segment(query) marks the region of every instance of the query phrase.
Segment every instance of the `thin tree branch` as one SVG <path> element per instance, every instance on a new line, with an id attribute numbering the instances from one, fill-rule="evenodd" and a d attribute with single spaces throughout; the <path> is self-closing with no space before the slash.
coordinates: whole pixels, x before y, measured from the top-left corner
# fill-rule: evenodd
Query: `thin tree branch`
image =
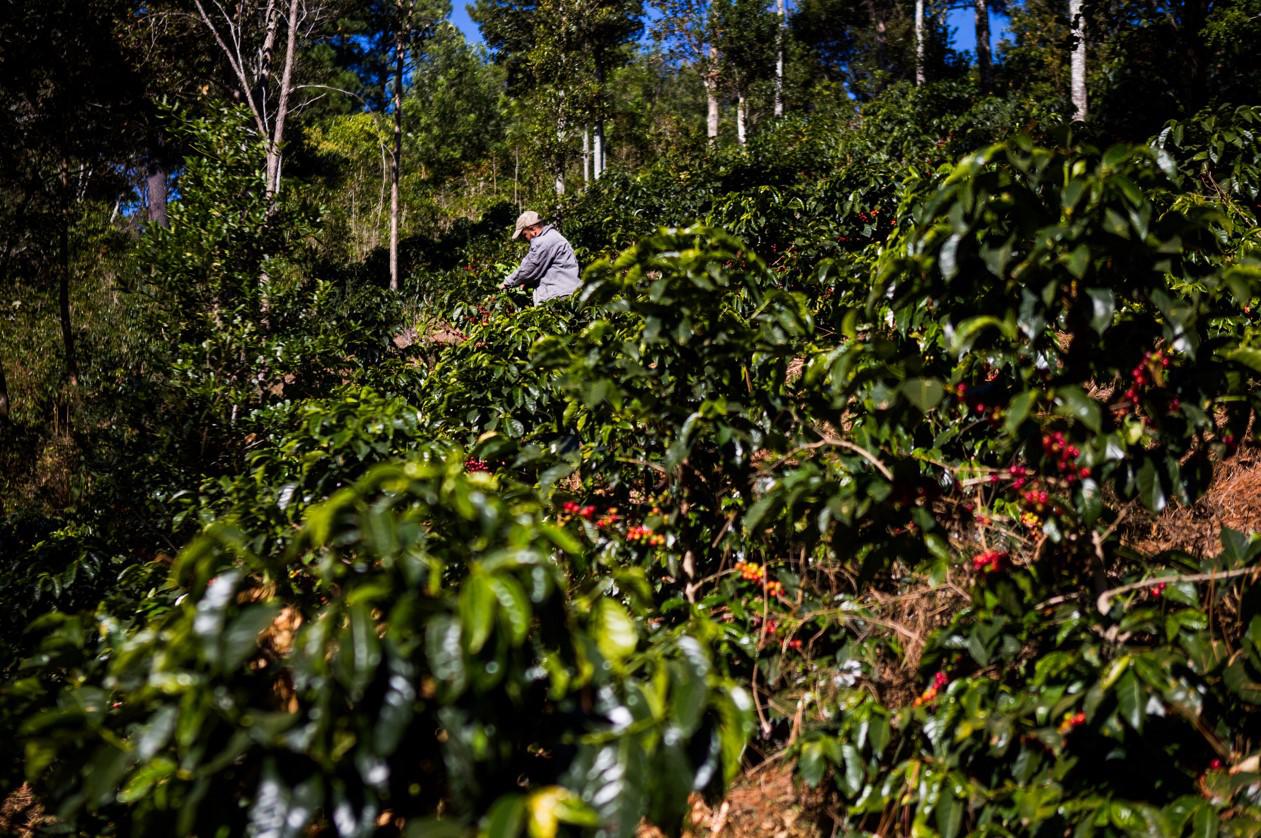
<path id="1" fill-rule="evenodd" d="M 1158 585 L 1182 582 L 1194 582 L 1213 581 L 1243 576 L 1250 574 L 1261 575 L 1261 567 L 1250 567 L 1228 571 L 1212 572 L 1197 574 L 1169 576 L 1150 579 L 1124 585 L 1105 591 L 1099 595 L 1096 605 L 1100 613 L 1106 615 L 1110 609 L 1110 602 L 1113 597 L 1131 591 L 1151 587 Z"/>
<path id="2" fill-rule="evenodd" d="M 202 20 L 210 31 L 227 59 L 230 66 L 236 75 L 247 104 L 254 118 L 257 129 L 262 137 L 267 137 L 266 126 L 252 96 L 249 83 L 245 75 L 244 70 L 240 63 L 233 58 L 233 52 L 207 14 L 200 0 L 194 0 L 195 5 Z"/>

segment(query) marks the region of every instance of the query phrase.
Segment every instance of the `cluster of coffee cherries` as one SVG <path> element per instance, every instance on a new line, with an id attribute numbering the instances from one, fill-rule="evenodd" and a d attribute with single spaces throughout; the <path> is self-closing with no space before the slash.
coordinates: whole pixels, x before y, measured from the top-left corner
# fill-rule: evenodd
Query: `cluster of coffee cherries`
<path id="1" fill-rule="evenodd" d="M 1034 488 L 1031 488 L 1023 493 L 1021 497 L 1025 504 L 1039 512 L 1045 511 L 1050 502 L 1050 496 L 1048 492 Z"/>
<path id="2" fill-rule="evenodd" d="M 877 219 L 880 213 L 880 209 L 877 207 L 868 211 L 864 210 L 860 210 L 858 214 L 859 220 L 864 223 L 874 223 Z"/>
<path id="3" fill-rule="evenodd" d="M 763 637 L 769 637 L 777 635 L 781 627 L 778 621 L 773 617 L 768 617 L 763 620 L 760 616 L 754 615 L 752 619 L 753 624 L 760 627 L 760 635 Z M 786 642 L 786 648 L 799 652 L 803 645 L 801 638 L 793 637 Z"/>
<path id="4" fill-rule="evenodd" d="M 1017 490 L 1022 489 L 1026 484 L 1033 473 L 1032 470 L 1027 467 L 1019 465 L 1011 466 L 1007 471 L 1007 475 L 1011 480 L 1011 487 Z"/>
<path id="5" fill-rule="evenodd" d="M 962 381 L 955 385 L 954 393 L 966 412 L 975 412 L 978 418 L 987 418 L 992 425 L 1001 421 L 1003 414 L 1001 407 L 989 404 L 971 395 L 968 385 Z M 987 375 L 987 381 L 997 377 L 997 371 L 993 371 Z"/>
<path id="6" fill-rule="evenodd" d="M 972 566 L 974 571 L 979 572 L 990 573 L 999 571 L 1008 556 L 1007 552 L 996 550 L 990 550 L 977 554 L 972 559 Z"/>
<path id="7" fill-rule="evenodd" d="M 573 501 L 565 501 L 562 506 L 563 519 L 562 523 L 567 521 L 573 517 L 577 517 L 587 520 L 592 520 L 596 514 L 596 507 L 593 505 L 581 505 Z"/>
<path id="8" fill-rule="evenodd" d="M 657 547 L 665 545 L 665 537 L 659 533 L 655 533 L 651 528 L 640 525 L 633 525 L 628 529 L 626 537 L 629 542 L 636 543 L 641 543 L 647 546 Z"/>
<path id="9" fill-rule="evenodd" d="M 556 520 L 563 525 L 576 518 L 590 522 L 600 529 L 610 529 L 624 519 L 617 507 L 610 507 L 601 512 L 594 504 L 580 504 L 574 501 L 565 501 L 561 506 L 561 512 Z M 626 535 L 628 541 L 654 547 L 665 545 L 665 537 L 644 525 L 633 525 L 628 528 Z"/>
<path id="10" fill-rule="evenodd" d="M 1071 712 L 1066 712 L 1058 728 L 1060 734 L 1067 734 L 1077 727 L 1086 722 L 1086 716 L 1084 712 L 1079 711 L 1075 713 Z"/>
<path id="11" fill-rule="evenodd" d="M 780 581 L 768 578 L 765 566 L 751 562 L 740 561 L 735 564 L 735 569 L 745 581 L 761 584 L 767 595 L 777 598 L 783 598 L 786 592 L 783 585 Z"/>
<path id="12" fill-rule="evenodd" d="M 1161 598 L 1167 586 L 1165 582 L 1160 582 L 1149 589 L 1149 596 L 1152 598 Z"/>
<path id="13" fill-rule="evenodd" d="M 933 677 L 932 681 L 922 694 L 914 700 L 913 706 L 918 707 L 930 704 L 935 700 L 939 693 L 947 687 L 950 681 L 948 676 L 943 672 L 938 671 Z"/>
<path id="14" fill-rule="evenodd" d="M 1054 431 L 1043 435 L 1042 440 L 1043 451 L 1046 456 L 1056 462 L 1056 468 L 1065 481 L 1071 484 L 1091 477 L 1091 470 L 1087 467 L 1077 465 L 1077 461 L 1081 454 L 1080 448 L 1068 442 L 1063 432 Z"/>
<path id="15" fill-rule="evenodd" d="M 601 529 L 605 529 L 622 520 L 617 507 L 610 507 L 602 513 L 591 504 L 581 504 L 567 500 L 561 507 L 560 524 L 569 523 L 571 519 L 578 518 L 592 522 Z"/>
<path id="16" fill-rule="evenodd" d="M 1131 370 L 1131 385 L 1125 392 L 1124 396 L 1130 403 L 1137 403 L 1144 390 L 1155 382 L 1156 371 L 1166 369 L 1170 366 L 1171 361 L 1169 355 L 1163 350 L 1145 352 L 1143 360 Z M 1171 404 L 1171 409 L 1175 409 Z"/>
<path id="17" fill-rule="evenodd" d="M 485 473 L 490 471 L 490 467 L 485 461 L 475 458 L 467 458 L 464 464 L 465 471 L 468 473 Z"/>

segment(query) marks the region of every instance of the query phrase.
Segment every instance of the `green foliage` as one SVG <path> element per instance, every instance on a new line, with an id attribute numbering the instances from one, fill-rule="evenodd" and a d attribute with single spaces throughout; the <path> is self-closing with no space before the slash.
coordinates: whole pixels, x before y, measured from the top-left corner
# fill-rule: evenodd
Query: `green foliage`
<path id="1" fill-rule="evenodd" d="M 149 328 L 166 336 L 167 344 L 154 347 L 164 371 L 167 402 L 178 402 L 183 421 L 195 421 L 205 450 L 205 434 L 212 429 L 228 429 L 248 412 L 284 395 L 321 392 L 345 379 L 349 368 L 379 361 L 400 311 L 398 301 L 373 288 L 349 287 L 314 274 L 317 263 L 308 245 L 313 221 L 311 209 L 295 198 L 272 207 L 257 187 L 257 167 L 262 156 L 241 111 L 226 111 L 215 116 L 175 123 L 196 153 L 188 159 L 180 183 L 188 196 L 172 207 L 169 227 L 149 230 L 136 257 L 137 293 L 157 302 L 148 308 Z"/>
<path id="2" fill-rule="evenodd" d="M 746 95 L 755 82 L 769 78 L 773 74 L 780 21 L 760 0 L 721 0 L 714 4 L 715 42 L 723 61 L 723 75 L 738 95 Z"/>
<path id="3" fill-rule="evenodd" d="M 767 43 L 738 43 L 776 21 L 761 7 L 734 21 L 700 3 L 674 3 L 660 30 L 674 54 L 629 56 L 639 5 L 565 2 L 477 4 L 514 94 L 532 77 L 533 95 L 500 98 L 498 75 L 448 27 L 429 43 L 406 100 L 403 247 L 407 300 L 379 289 L 386 124 L 368 113 L 324 118 L 287 152 L 285 188 L 273 203 L 259 191 L 262 150 L 240 111 L 205 102 L 167 127 L 187 153 L 167 227 L 116 224 L 86 199 L 60 219 L 75 241 L 82 390 L 62 389 L 58 366 L 24 348 L 59 323 L 51 295 L 6 310 L 0 350 L 16 405 L 0 436 L 20 474 L 0 485 L 0 604 L 4 605 L 0 735 L 19 744 L 0 772 L 14 786 L 23 775 L 68 831 L 86 834 L 633 834 L 643 818 L 676 831 L 694 792 L 721 795 L 756 732 L 766 754 L 788 747 L 805 784 L 826 787 L 842 831 L 929 834 L 1256 832 L 1261 826 L 1256 765 L 1261 649 L 1256 536 L 1225 529 L 1211 555 L 1139 550 L 1130 525 L 1201 500 L 1222 460 L 1252 443 L 1260 390 L 1257 109 L 1216 103 L 1197 85 L 1222 73 L 1202 64 L 1172 110 L 1124 94 L 1163 47 L 1200 43 L 1157 20 L 1143 33 L 1099 7 L 1103 119 L 1065 133 L 1059 9 L 1026 4 L 995 95 L 980 97 L 930 25 L 930 84 L 908 84 L 907 9 L 802 3 L 790 56 L 813 48 L 829 66 L 799 73 L 797 93 L 843 69 L 849 92 L 755 130 L 746 148 L 704 147 L 698 126 L 711 39 L 726 53 L 728 83 L 766 71 Z M 571 237 L 587 270 L 580 295 L 533 308 L 496 287 L 521 252 L 506 236 L 518 211 L 574 167 L 578 131 L 608 121 L 619 166 L 542 211 Z M 363 85 L 383 79 L 391 8 L 378 4 Z M 1202 24 L 1206 38 L 1248 23 L 1246 3 L 1215 7 Z M 1144 145 L 1109 144 L 1142 128 L 1178 116 Z M 15 238 L 14 264 L 29 268 L 29 230 Z"/>
<path id="4" fill-rule="evenodd" d="M 20 701 L 44 707 L 24 724 L 29 770 L 44 772 L 63 816 L 86 812 L 117 823 L 124 812 L 137 833 L 269 830 L 291 835 L 320 820 L 332 821 L 340 834 L 369 835 L 384 812 L 400 822 L 433 816 L 508 836 L 521 832 L 521 817 L 604 828 L 609 834 L 631 835 L 644 813 L 666 824 L 682 818 L 689 788 L 716 789 L 735 771 L 749 724 L 748 698 L 719 677 L 701 643 L 681 633 L 644 631 L 630 615 L 643 606 L 629 574 L 618 585 L 597 575 L 567 580 L 563 569 L 584 554 L 580 540 L 551 521 L 530 493 L 484 474 L 464 475 L 464 457 L 428 449 L 406 463 L 380 466 L 304 514 L 286 542 L 256 556 L 245 533 L 223 523 L 209 529 L 175 563 L 168 606 L 134 634 L 106 623 L 99 641 L 76 619 L 45 620 L 39 654 L 44 664 L 11 686 Z M 53 661 L 70 681 L 38 676 Z"/>

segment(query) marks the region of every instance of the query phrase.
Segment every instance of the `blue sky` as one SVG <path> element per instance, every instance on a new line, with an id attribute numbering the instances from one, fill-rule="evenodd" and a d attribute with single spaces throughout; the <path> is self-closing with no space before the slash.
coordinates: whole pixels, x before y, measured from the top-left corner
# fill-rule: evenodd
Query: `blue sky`
<path id="1" fill-rule="evenodd" d="M 972 10 L 956 9 L 949 12 L 948 23 L 954 30 L 954 44 L 956 49 L 963 51 L 972 51 L 975 45 L 974 20 Z M 465 34 L 470 41 L 481 42 L 480 33 L 468 14 L 466 0 L 453 0 L 452 20 Z M 1003 16 L 991 14 L 991 41 L 995 49 L 1001 39 L 1007 32 L 1007 19 Z"/>
<path id="2" fill-rule="evenodd" d="M 474 42 L 481 42 L 481 37 L 476 25 L 469 17 L 466 2 L 462 0 L 455 0 L 452 4 L 452 21 L 465 35 L 468 40 Z"/>

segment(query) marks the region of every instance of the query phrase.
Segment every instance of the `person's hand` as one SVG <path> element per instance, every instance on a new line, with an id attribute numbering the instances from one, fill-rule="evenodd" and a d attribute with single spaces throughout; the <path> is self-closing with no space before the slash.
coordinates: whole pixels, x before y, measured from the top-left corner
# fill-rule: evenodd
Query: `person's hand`
<path id="1" fill-rule="evenodd" d="M 501 283 L 499 287 L 502 289 L 506 289 L 514 287 L 506 278 Z"/>

